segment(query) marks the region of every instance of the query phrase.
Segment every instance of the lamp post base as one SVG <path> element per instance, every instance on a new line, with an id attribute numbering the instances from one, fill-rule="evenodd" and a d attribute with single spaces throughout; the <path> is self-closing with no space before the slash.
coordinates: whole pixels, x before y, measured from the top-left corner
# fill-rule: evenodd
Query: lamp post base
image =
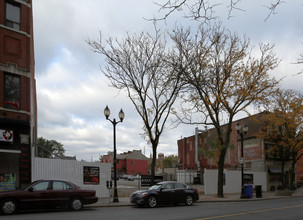
<path id="1" fill-rule="evenodd" d="M 119 202 L 117 189 L 118 188 L 114 187 L 114 193 L 113 200 L 114 204 L 115 202 Z M 116 181 L 116 180 L 115 179 L 115 181 Z M 115 184 L 116 186 L 116 183 Z"/>
<path id="2" fill-rule="evenodd" d="M 242 186 L 241 189 L 241 194 L 240 199 L 246 199 L 247 197 L 244 193 L 244 186 Z"/>

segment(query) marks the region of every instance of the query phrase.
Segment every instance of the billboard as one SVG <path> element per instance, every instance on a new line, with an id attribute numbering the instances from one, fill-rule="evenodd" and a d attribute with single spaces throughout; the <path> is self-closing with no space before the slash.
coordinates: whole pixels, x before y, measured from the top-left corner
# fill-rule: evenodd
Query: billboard
<path id="1" fill-rule="evenodd" d="M 97 185 L 100 183 L 99 172 L 100 174 L 99 170 L 99 167 L 85 166 L 83 166 L 83 183 L 86 184 L 90 184 Z"/>

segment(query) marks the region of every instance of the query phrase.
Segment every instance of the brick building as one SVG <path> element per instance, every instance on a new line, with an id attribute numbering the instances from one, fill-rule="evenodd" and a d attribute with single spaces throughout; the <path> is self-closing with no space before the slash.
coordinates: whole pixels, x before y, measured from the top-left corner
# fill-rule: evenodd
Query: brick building
<path id="1" fill-rule="evenodd" d="M 232 170 L 240 170 L 241 168 L 240 160 L 241 156 L 241 143 L 240 138 L 235 128 L 237 124 L 248 126 L 248 131 L 244 138 L 243 147 L 244 151 L 244 171 L 261 172 L 267 172 L 267 184 L 269 188 L 266 190 L 276 189 L 281 183 L 280 179 L 281 171 L 281 162 L 271 153 L 269 151 L 271 144 L 266 142 L 264 139 L 258 137 L 257 134 L 261 126 L 260 122 L 250 117 L 249 117 L 233 122 L 230 145 L 226 154 L 225 161 L 225 169 Z M 203 174 L 205 168 L 208 169 L 217 169 L 218 153 L 210 150 L 212 146 L 216 146 L 215 139 L 216 141 L 216 133 L 215 129 L 210 129 L 199 133 L 198 136 L 198 151 L 196 151 L 195 142 L 195 136 L 183 138 L 177 141 L 178 146 L 179 168 L 183 170 L 189 169 L 198 170 Z M 284 170 L 288 181 L 289 178 L 290 162 L 286 162 Z M 196 152 L 198 152 L 198 160 L 196 160 Z M 258 115 L 253 116 L 258 118 Z M 216 150 L 216 147 L 212 148 Z"/>
<path id="2" fill-rule="evenodd" d="M 36 138 L 37 122 L 36 89 L 35 85 L 34 62 L 33 28 L 32 7 L 32 0 L 1 0 L 0 3 L 0 95 L 0 173 L 8 184 L 1 183 L 0 190 L 4 190 L 15 187 L 18 188 L 23 185 L 31 182 L 31 159 L 33 152 L 33 148 Z"/>
<path id="3" fill-rule="evenodd" d="M 132 150 L 134 151 L 130 151 L 116 155 L 117 163 L 117 171 L 116 171 L 118 175 L 126 174 L 127 175 L 136 175 L 138 174 L 143 175 L 147 175 L 148 173 L 148 158 L 144 155 L 142 154 L 141 150 Z M 103 155 L 103 163 L 112 163 L 113 157 L 113 153 L 111 153 L 107 155 Z"/>

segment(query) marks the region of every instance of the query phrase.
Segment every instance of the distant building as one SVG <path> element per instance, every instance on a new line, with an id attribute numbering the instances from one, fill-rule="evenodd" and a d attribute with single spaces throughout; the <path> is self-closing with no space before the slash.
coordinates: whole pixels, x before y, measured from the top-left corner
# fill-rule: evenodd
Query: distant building
<path id="1" fill-rule="evenodd" d="M 165 157 L 163 153 L 158 153 L 158 157 L 156 158 L 155 169 L 155 173 L 162 173 L 163 171 L 163 161 Z M 151 166 L 153 158 L 152 159 L 152 155 L 150 155 L 149 162 L 148 161 L 149 167 L 150 171 L 151 170 Z"/>
<path id="2" fill-rule="evenodd" d="M 117 169 L 116 171 L 118 175 L 124 174 L 129 175 L 136 175 L 138 174 L 143 175 L 147 175 L 148 173 L 148 158 L 144 155 L 143 155 L 141 150 L 132 150 L 134 151 L 130 151 L 116 155 L 117 163 Z M 103 155 L 103 163 L 112 163 L 113 159 L 113 153 L 111 153 L 107 155 Z"/>
<path id="3" fill-rule="evenodd" d="M 237 124 L 248 126 L 248 132 L 244 137 L 244 159 L 245 163 L 244 167 L 245 171 L 260 172 L 267 172 L 267 180 L 268 190 L 276 189 L 281 183 L 280 177 L 281 175 L 281 161 L 268 151 L 273 146 L 262 138 L 257 137 L 257 133 L 261 127 L 260 123 L 250 117 L 249 117 L 233 122 L 230 143 L 225 159 L 225 169 L 232 170 L 241 170 L 241 165 L 240 161 L 241 155 L 241 143 L 240 138 L 235 128 Z M 218 154 L 208 155 L 206 153 L 211 147 L 216 145 L 215 141 L 216 139 L 216 133 L 215 129 L 210 129 L 199 133 L 198 138 L 198 151 L 195 148 L 195 136 L 183 138 L 177 141 L 178 145 L 179 169 L 184 170 L 199 170 L 203 174 L 205 168 L 208 169 L 217 169 Z M 289 171 L 291 168 L 290 160 L 285 163 L 284 171 L 287 181 L 289 180 Z M 198 152 L 198 162 L 196 159 L 196 153 Z M 298 167 L 297 166 L 297 170 L 303 170 Z M 298 164 L 303 164 L 299 162 Z"/>
<path id="4" fill-rule="evenodd" d="M 159 153 L 158 156 L 158 160 L 162 160 L 163 162 L 164 158 L 164 154 L 163 153 Z"/>
<path id="5" fill-rule="evenodd" d="M 16 188 L 20 187 L 31 182 L 31 159 L 34 154 L 34 148 L 37 132 L 37 111 L 36 94 L 34 56 L 33 21 L 32 14 L 32 0 L 1 0 L 0 3 L 0 174 L 4 174 L 10 181 L 14 181 Z"/>

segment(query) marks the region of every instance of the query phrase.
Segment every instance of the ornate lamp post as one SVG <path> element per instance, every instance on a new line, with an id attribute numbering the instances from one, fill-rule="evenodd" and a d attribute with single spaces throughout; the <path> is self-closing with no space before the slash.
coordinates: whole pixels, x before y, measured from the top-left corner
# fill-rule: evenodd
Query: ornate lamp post
<path id="1" fill-rule="evenodd" d="M 106 108 L 104 110 L 104 114 L 107 120 L 109 120 L 113 125 L 113 135 L 114 153 L 114 157 L 113 161 L 114 169 L 114 193 L 113 202 L 119 202 L 117 190 L 117 186 L 116 171 L 116 136 L 116 125 L 120 122 L 122 122 L 125 116 L 125 115 L 122 109 L 120 110 L 119 115 L 120 121 L 116 121 L 115 117 L 113 120 L 109 119 L 110 114 L 110 110 L 107 105 Z"/>
<path id="2" fill-rule="evenodd" d="M 244 191 L 244 160 L 243 145 L 244 139 L 244 135 L 246 135 L 248 131 L 248 127 L 246 125 L 242 126 L 238 123 L 236 127 L 236 130 L 239 135 L 240 135 L 241 141 L 241 157 L 240 161 L 241 165 L 241 199 L 245 198 Z"/>

